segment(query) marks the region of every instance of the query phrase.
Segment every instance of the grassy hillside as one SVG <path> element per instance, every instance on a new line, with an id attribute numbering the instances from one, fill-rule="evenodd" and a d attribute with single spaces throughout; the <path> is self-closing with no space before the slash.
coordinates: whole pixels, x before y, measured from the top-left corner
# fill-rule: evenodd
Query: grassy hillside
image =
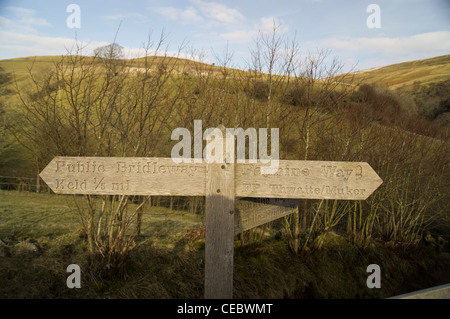
<path id="1" fill-rule="evenodd" d="M 26 57 L 2 60 L 0 60 L 0 66 L 4 68 L 6 72 L 13 72 L 19 75 L 23 75 L 28 74 L 28 70 L 34 63 L 36 70 L 48 68 L 52 67 L 55 63 L 61 59 L 61 56 L 32 56 L 30 57 Z M 193 61 L 187 59 L 168 57 L 152 56 L 148 58 L 149 62 L 154 64 L 164 60 L 167 65 L 174 65 L 179 67 L 188 65 L 197 66 L 205 66 L 208 64 Z M 145 62 L 145 58 L 134 58 L 136 59 L 122 60 L 131 65 L 136 66 Z"/>
<path id="2" fill-rule="evenodd" d="M 12 73 L 17 81 L 20 82 L 26 80 L 29 75 L 29 71 L 32 67 L 33 74 L 37 74 L 46 70 L 50 70 L 54 68 L 55 63 L 61 60 L 61 56 L 33 56 L 29 57 L 26 57 L 2 60 L 0 60 L 0 67 L 2 67 L 5 72 Z M 182 58 L 155 56 L 151 56 L 147 58 L 147 63 L 153 68 L 158 65 L 163 64 L 169 69 L 173 70 L 178 73 L 182 73 L 185 72 L 193 74 L 197 72 L 210 72 L 218 76 L 224 68 L 223 67 L 215 66 L 204 63 Z M 134 58 L 136 59 L 121 60 L 128 68 L 143 68 L 146 62 L 146 58 Z M 236 72 L 239 70 L 235 70 L 227 68 L 228 73 Z M 85 59 L 92 60 L 92 57 L 84 57 Z M 102 59 L 96 59 L 99 61 Z"/>
<path id="3" fill-rule="evenodd" d="M 370 70 L 355 72 L 354 76 L 357 83 L 361 82 L 367 84 L 377 83 L 386 85 L 391 89 L 396 89 L 404 86 L 411 91 L 414 83 L 418 81 L 422 84 L 429 84 L 444 81 L 450 79 L 450 55 L 436 57 L 422 60 L 418 60 L 396 64 Z"/>
<path id="4" fill-rule="evenodd" d="M 355 82 L 370 83 L 381 83 L 386 85 L 393 89 L 399 88 L 404 85 L 411 87 L 415 81 L 419 81 L 423 84 L 433 83 L 443 81 L 450 79 L 450 55 L 446 55 L 437 57 L 394 64 L 373 69 L 358 71 L 354 73 Z M 54 63 L 60 59 L 60 56 L 34 56 L 30 57 L 26 57 L 3 60 L 0 60 L 0 66 L 4 68 L 6 72 L 13 72 L 19 77 L 28 74 L 28 69 L 34 64 L 33 68 L 37 71 L 52 67 Z M 210 70 L 214 72 L 219 72 L 224 68 L 217 66 L 211 66 L 211 65 L 182 58 L 162 57 L 155 56 L 149 58 L 149 63 L 156 64 L 165 59 L 165 63 L 170 66 L 173 65 L 180 69 L 188 66 L 192 68 L 201 68 Z M 123 61 L 136 66 L 144 63 L 144 58 L 137 58 Z"/>
<path id="5" fill-rule="evenodd" d="M 9 72 L 13 74 L 18 81 L 22 81 L 26 79 L 29 73 L 29 70 L 32 66 L 34 72 L 37 73 L 47 69 L 51 69 L 55 62 L 59 60 L 61 56 L 34 56 L 32 57 L 27 57 L 11 59 L 3 60 L 0 61 L 0 65 L 4 70 L 5 72 Z"/>

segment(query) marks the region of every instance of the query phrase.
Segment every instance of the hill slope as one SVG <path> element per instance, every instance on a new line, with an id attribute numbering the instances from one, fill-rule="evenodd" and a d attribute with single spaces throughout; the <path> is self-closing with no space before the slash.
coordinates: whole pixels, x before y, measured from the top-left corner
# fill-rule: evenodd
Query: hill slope
<path id="1" fill-rule="evenodd" d="M 0 65 L 4 70 L 6 72 L 10 72 L 14 74 L 18 80 L 23 80 L 29 76 L 29 69 L 33 67 L 33 73 L 37 73 L 47 69 L 52 69 L 57 62 L 61 60 L 61 56 L 32 56 L 30 57 L 25 57 L 2 60 L 0 60 Z M 209 65 L 209 64 L 182 58 L 158 56 L 149 56 L 147 62 L 154 67 L 159 64 L 164 64 L 170 69 L 172 68 L 177 71 L 190 70 L 217 72 L 223 71 L 223 67 Z M 145 66 L 145 58 L 136 58 L 134 59 L 128 59 L 122 60 L 126 66 L 138 68 Z M 85 59 L 94 59 L 91 57 L 85 57 Z M 228 68 L 227 68 L 227 70 L 233 70 Z"/>
<path id="2" fill-rule="evenodd" d="M 450 80 L 450 55 L 445 55 L 437 57 L 421 60 L 410 61 L 386 66 L 374 69 L 364 70 L 353 73 L 354 79 L 353 83 L 364 83 L 368 84 L 375 83 L 387 85 L 390 89 L 396 89 L 402 87 L 408 90 L 412 89 L 414 82 L 420 82 L 421 85 L 435 83 Z M 22 80 L 27 77 L 29 68 L 33 65 L 33 69 L 38 72 L 42 70 L 51 68 L 55 62 L 59 60 L 61 56 L 40 56 L 36 57 L 30 57 L 0 60 L 0 66 L 6 72 L 13 72 L 18 80 Z M 158 63 L 165 58 L 165 64 L 172 65 L 178 70 L 188 67 L 190 69 L 198 69 L 206 71 L 219 72 L 224 69 L 218 66 L 213 66 L 203 63 L 181 58 L 175 58 L 151 57 L 150 61 Z M 130 66 L 142 64 L 144 59 L 139 59 L 132 59 L 127 61 Z M 226 70 L 233 72 L 231 68 Z"/>
<path id="3" fill-rule="evenodd" d="M 371 70 L 355 72 L 354 78 L 358 84 L 360 82 L 368 84 L 374 83 L 385 84 L 391 89 L 396 89 L 405 86 L 405 89 L 411 90 L 413 86 L 414 82 L 418 81 L 422 84 L 430 84 L 448 80 L 450 79 L 450 55 L 436 57 L 422 60 L 418 60 L 391 65 Z"/>

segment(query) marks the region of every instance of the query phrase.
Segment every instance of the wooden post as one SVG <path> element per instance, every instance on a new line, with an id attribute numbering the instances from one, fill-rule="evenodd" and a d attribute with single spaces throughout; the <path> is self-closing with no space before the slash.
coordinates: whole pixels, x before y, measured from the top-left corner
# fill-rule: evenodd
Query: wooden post
<path id="1" fill-rule="evenodd" d="M 205 299 L 231 299 L 233 287 L 233 265 L 234 243 L 234 217 L 235 209 L 234 205 L 235 197 L 235 170 L 234 163 L 225 163 L 225 154 L 226 150 L 225 141 L 223 137 L 224 163 L 213 163 L 207 164 L 206 181 L 205 234 Z M 222 136 L 225 137 L 225 132 L 222 127 Z"/>

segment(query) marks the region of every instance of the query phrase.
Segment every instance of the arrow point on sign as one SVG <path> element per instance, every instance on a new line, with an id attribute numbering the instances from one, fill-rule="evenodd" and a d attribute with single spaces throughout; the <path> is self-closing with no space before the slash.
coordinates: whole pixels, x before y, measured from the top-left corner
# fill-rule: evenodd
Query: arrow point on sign
<path id="1" fill-rule="evenodd" d="M 375 192 L 375 190 L 379 188 L 379 187 L 383 182 L 383 180 L 381 178 L 371 166 L 366 162 L 363 163 L 367 166 L 368 170 L 370 173 L 370 183 L 369 183 L 371 187 L 365 199 L 364 200 L 368 198 L 369 196 Z"/>
<path id="2" fill-rule="evenodd" d="M 48 179 L 50 176 L 50 168 L 57 157 L 56 157 L 54 158 L 53 158 L 39 174 L 39 175 L 47 184 Z"/>

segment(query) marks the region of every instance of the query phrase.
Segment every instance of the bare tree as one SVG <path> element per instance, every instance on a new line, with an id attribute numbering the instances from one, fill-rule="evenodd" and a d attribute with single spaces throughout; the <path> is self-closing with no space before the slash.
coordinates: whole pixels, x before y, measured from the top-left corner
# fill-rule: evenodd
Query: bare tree
<path id="1" fill-rule="evenodd" d="M 115 65 L 115 75 L 111 75 L 110 63 L 116 56 L 112 55 L 103 58 L 82 56 L 82 47 L 77 47 L 55 63 L 53 69 L 44 74 L 36 75 L 30 70 L 31 85 L 28 90 L 17 86 L 18 93 L 21 103 L 21 122 L 11 126 L 11 130 L 19 140 L 35 154 L 36 164 L 41 169 L 55 156 L 150 156 L 170 154 L 165 142 L 175 124 L 174 120 L 175 109 L 180 106 L 178 102 L 184 89 L 183 85 L 175 81 L 171 74 L 176 66 L 170 64 L 171 57 L 158 50 L 163 47 L 165 39 L 163 33 L 157 42 L 155 50 L 151 50 L 149 42 L 144 48 L 146 53 L 153 53 L 142 58 L 124 61 Z M 122 269 L 129 253 L 135 246 L 134 233 L 130 226 L 134 224 L 146 199 L 140 201 L 137 206 L 131 204 L 135 200 L 129 196 L 86 196 L 84 201 L 76 200 L 82 227 L 88 238 L 90 257 L 94 265 L 110 265 Z M 145 71 L 136 73 L 136 69 Z"/>
<path id="2" fill-rule="evenodd" d="M 98 47 L 93 51 L 94 56 L 107 59 L 123 59 L 124 57 L 123 51 L 123 47 L 116 43 L 112 43 L 104 46 Z"/>

